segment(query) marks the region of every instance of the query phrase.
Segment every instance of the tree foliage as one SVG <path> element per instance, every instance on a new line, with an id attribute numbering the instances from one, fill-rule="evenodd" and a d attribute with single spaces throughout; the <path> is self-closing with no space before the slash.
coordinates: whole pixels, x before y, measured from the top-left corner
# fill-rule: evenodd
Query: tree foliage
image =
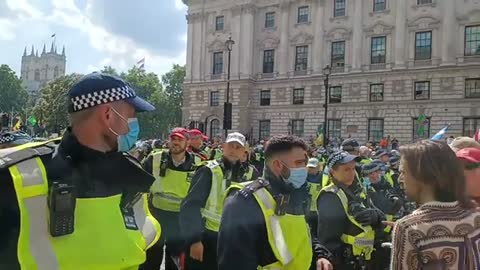
<path id="1" fill-rule="evenodd" d="M 170 104 L 172 117 L 173 124 L 180 125 L 181 123 L 182 112 L 181 109 L 183 102 L 183 88 L 184 78 L 186 74 L 185 66 L 174 64 L 172 69 L 167 73 L 162 76 L 162 82 L 164 86 L 166 94 L 170 101 L 169 106 Z"/>
<path id="2" fill-rule="evenodd" d="M 171 71 L 162 76 L 162 82 L 156 73 L 148 73 L 143 69 L 137 67 L 133 67 L 126 72 L 118 73 L 112 66 L 105 66 L 101 72 L 118 76 L 127 81 L 136 92 L 137 95 L 148 101 L 156 107 L 156 111 L 137 114 L 140 124 L 140 138 L 154 138 L 165 137 L 171 129 L 181 123 L 181 111 L 183 79 L 185 75 L 185 68 L 182 66 L 174 65 Z M 68 126 L 68 113 L 66 99 L 66 94 L 71 87 L 82 75 L 73 74 L 61 77 L 49 83 L 41 89 L 41 96 L 37 101 L 34 110 L 34 114 L 40 125 L 43 124 L 48 132 L 58 132 L 62 129 Z"/>
<path id="3" fill-rule="evenodd" d="M 38 99 L 34 108 L 34 114 L 40 126 L 44 126 L 48 132 L 58 133 L 63 129 L 67 127 L 69 123 L 68 116 L 67 100 L 66 95 L 68 91 L 73 85 L 77 81 L 82 77 L 78 74 L 70 74 L 58 78 L 46 84 L 40 91 L 40 98 Z"/>
<path id="4" fill-rule="evenodd" d="M 23 86 L 21 79 L 18 78 L 13 70 L 7 65 L 0 65 L 0 112 L 12 112 L 10 111 L 18 112 L 23 111 L 25 106 L 27 102 L 28 96 L 27 92 Z"/>

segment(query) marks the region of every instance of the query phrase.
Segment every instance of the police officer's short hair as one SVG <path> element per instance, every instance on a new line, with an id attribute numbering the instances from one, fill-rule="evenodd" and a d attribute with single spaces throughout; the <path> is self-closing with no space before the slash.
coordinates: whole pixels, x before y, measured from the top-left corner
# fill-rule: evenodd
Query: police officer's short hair
<path id="1" fill-rule="evenodd" d="M 287 135 L 289 136 L 283 135 L 275 136 L 270 139 L 267 143 L 264 151 L 265 159 L 268 160 L 276 154 L 283 153 L 287 152 L 297 147 L 307 151 L 308 147 L 306 143 L 300 138 L 296 136 Z"/>

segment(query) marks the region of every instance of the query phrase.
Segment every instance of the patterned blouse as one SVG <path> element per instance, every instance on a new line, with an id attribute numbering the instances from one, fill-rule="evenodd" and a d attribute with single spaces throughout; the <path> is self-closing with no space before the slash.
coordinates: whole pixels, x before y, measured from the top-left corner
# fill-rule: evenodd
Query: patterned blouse
<path id="1" fill-rule="evenodd" d="M 391 270 L 398 270 L 436 269 L 441 270 L 445 269 L 453 270 L 476 270 L 480 269 L 480 209 L 474 209 L 466 210 L 460 207 L 458 202 L 447 203 L 439 202 L 430 202 L 423 205 L 411 214 L 398 221 L 393 232 L 392 254 Z"/>

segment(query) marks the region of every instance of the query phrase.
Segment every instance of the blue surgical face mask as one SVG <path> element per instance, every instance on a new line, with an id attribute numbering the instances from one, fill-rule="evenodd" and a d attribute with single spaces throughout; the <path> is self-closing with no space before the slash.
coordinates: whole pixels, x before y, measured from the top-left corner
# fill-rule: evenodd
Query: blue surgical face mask
<path id="1" fill-rule="evenodd" d="M 126 119 L 122 116 L 114 109 L 112 107 L 112 109 L 122 120 L 127 122 L 129 130 L 128 133 L 121 135 L 116 132 L 110 128 L 110 131 L 116 135 L 117 135 L 118 151 L 121 152 L 126 152 L 134 148 L 137 141 L 140 130 L 139 123 L 137 118 L 130 118 Z"/>
<path id="2" fill-rule="evenodd" d="M 371 182 L 369 177 L 367 176 L 362 179 L 364 180 L 363 183 L 366 188 L 367 187 L 371 185 Z"/>
<path id="3" fill-rule="evenodd" d="M 289 169 L 290 174 L 288 178 L 287 177 L 286 182 L 290 183 L 295 189 L 297 189 L 301 187 L 305 184 L 308 174 L 308 170 L 306 167 L 296 168 L 290 168 L 287 166 L 282 162 L 283 165 Z"/>

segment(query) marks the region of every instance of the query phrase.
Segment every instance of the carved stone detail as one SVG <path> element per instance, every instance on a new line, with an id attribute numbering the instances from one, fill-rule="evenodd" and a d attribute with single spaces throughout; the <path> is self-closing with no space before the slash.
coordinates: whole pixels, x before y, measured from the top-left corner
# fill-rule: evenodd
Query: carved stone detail
<path id="1" fill-rule="evenodd" d="M 352 30 L 344 27 L 336 27 L 327 32 L 326 39 L 327 41 L 344 40 L 348 40 L 351 38 L 352 34 Z"/>
<path id="2" fill-rule="evenodd" d="M 414 31 L 426 29 L 437 29 L 439 28 L 441 24 L 441 20 L 429 15 L 422 15 L 408 21 L 408 26 L 410 31 Z"/>
<path id="3" fill-rule="evenodd" d="M 292 45 L 305 44 L 311 44 L 313 41 L 314 37 L 311 35 L 307 33 L 303 32 L 300 32 L 295 35 L 289 40 Z"/>
<path id="4" fill-rule="evenodd" d="M 384 34 L 391 34 L 394 28 L 394 26 L 386 24 L 385 22 L 381 21 L 377 21 L 377 22 L 370 26 L 371 27 L 364 28 L 364 31 L 367 36 L 370 36 Z"/>

